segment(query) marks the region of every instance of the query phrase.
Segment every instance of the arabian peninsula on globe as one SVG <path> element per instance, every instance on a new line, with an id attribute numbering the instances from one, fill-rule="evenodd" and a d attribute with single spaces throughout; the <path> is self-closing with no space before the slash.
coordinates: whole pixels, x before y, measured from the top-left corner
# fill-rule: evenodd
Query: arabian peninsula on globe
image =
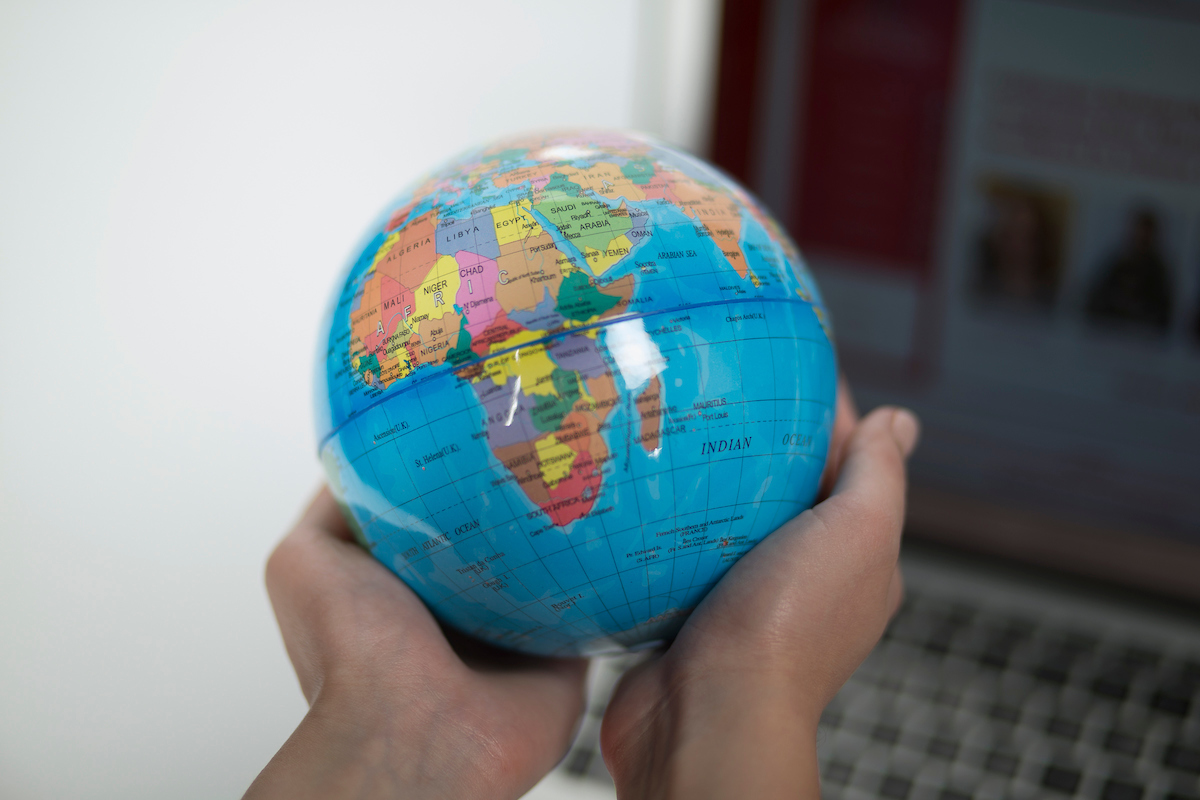
<path id="1" fill-rule="evenodd" d="M 794 246 L 756 201 L 730 179 L 689 155 L 636 135 L 585 131 L 517 138 L 474 151 L 434 173 L 384 211 L 349 265 L 326 314 L 316 377 L 318 447 L 330 484 L 361 544 L 416 591 L 443 622 L 493 644 L 535 654 L 572 655 L 620 651 L 671 638 L 718 579 L 759 540 L 814 502 L 831 435 L 836 385 L 835 357 L 821 299 Z"/>

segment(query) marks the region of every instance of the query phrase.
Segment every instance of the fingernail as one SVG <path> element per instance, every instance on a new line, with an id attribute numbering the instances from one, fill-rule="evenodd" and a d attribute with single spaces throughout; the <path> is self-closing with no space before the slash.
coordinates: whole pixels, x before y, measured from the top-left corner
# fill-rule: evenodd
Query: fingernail
<path id="1" fill-rule="evenodd" d="M 899 408 L 894 413 L 891 426 L 893 435 L 901 451 L 906 458 L 912 453 L 919 437 L 919 423 L 915 415 L 907 409 Z"/>

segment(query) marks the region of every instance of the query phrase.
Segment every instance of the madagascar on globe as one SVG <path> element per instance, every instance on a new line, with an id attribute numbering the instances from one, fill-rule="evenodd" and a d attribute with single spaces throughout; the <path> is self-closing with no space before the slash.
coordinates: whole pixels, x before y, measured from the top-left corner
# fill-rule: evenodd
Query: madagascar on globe
<path id="1" fill-rule="evenodd" d="M 691 156 L 639 135 L 584 131 L 525 136 L 473 151 L 443 167 L 389 205 L 368 231 L 328 307 L 316 372 L 317 436 L 327 478 L 361 544 L 409 585 L 444 623 L 499 646 L 541 655 L 577 655 L 626 650 L 673 637 L 696 605 L 737 559 L 782 523 L 813 504 L 832 432 L 837 369 L 827 321 L 819 294 L 795 247 L 762 207 L 732 180 Z"/>

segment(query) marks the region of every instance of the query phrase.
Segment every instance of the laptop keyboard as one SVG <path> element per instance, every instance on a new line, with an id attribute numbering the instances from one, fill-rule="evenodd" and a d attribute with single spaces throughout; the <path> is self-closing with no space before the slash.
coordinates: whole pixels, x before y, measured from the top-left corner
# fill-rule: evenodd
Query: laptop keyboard
<path id="1" fill-rule="evenodd" d="M 1135 641 L 1098 631 L 1043 622 L 1032 616 L 1001 612 L 949 598 L 912 592 L 875 650 L 826 709 L 819 726 L 818 751 L 824 798 L 893 798 L 897 800 L 975 800 L 985 798 L 1101 798 L 1105 800 L 1200 800 L 1200 652 L 1178 652 L 1171 641 Z M 589 707 L 578 736 L 560 770 L 612 785 L 598 752 L 599 724 L 612 687 L 636 656 L 601 661 L 593 672 Z"/>

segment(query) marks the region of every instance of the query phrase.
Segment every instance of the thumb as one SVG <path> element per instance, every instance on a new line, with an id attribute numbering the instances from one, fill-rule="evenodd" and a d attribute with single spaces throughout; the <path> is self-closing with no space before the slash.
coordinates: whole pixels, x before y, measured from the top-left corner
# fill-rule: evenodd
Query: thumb
<path id="1" fill-rule="evenodd" d="M 837 565 L 848 574 L 882 573 L 890 578 L 895 573 L 905 513 L 906 487 L 906 460 L 915 448 L 919 433 L 919 425 L 915 416 L 906 409 L 884 407 L 875 410 L 862 420 L 847 443 L 844 463 L 832 496 L 812 509 L 811 515 L 819 524 L 805 526 L 806 546 L 810 555 L 828 566 Z M 803 521 L 807 515 L 803 515 L 793 522 Z"/>
<path id="2" fill-rule="evenodd" d="M 813 510 L 830 527 L 842 528 L 853 522 L 873 522 L 872 528 L 885 528 L 898 539 L 904 513 L 906 485 L 905 462 L 914 449 L 919 436 L 919 425 L 915 416 L 904 408 L 884 407 L 875 410 L 862 420 L 847 443 L 844 462 L 831 497 Z"/>
<path id="3" fill-rule="evenodd" d="M 919 426 L 911 412 L 887 406 L 871 413 L 857 425 L 846 445 L 844 463 L 832 496 L 770 534 L 738 561 L 699 606 L 680 635 L 679 643 L 688 646 L 697 628 L 733 640 L 757 636 L 777 641 L 794 637 L 798 631 L 817 631 L 837 616 L 844 631 L 861 632 L 864 640 L 877 635 L 894 602 L 888 595 L 902 590 L 895 578 L 906 491 L 905 460 L 915 446 Z"/>

